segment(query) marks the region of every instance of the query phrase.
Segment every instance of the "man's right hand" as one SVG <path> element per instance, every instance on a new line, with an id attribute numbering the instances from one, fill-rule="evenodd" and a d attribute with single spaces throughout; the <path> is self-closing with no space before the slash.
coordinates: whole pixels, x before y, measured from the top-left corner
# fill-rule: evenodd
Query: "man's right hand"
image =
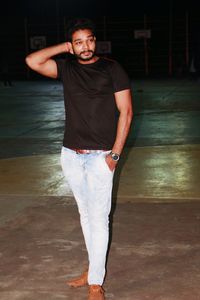
<path id="1" fill-rule="evenodd" d="M 66 44 L 66 52 L 73 54 L 74 54 L 72 47 L 72 44 L 69 42 L 64 43 Z"/>

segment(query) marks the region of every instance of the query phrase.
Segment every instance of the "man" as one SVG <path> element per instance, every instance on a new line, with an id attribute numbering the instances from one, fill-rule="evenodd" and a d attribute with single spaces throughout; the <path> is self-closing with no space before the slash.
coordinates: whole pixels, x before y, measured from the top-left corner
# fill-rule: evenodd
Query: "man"
<path id="1" fill-rule="evenodd" d="M 109 235 L 109 215 L 111 207 L 111 197 L 114 171 L 125 143 L 132 119 L 132 101 L 129 78 L 118 62 L 99 57 L 95 54 L 96 44 L 95 29 L 91 20 L 85 19 L 75 19 L 70 22 L 67 31 L 67 42 L 37 51 L 27 56 L 26 61 L 29 67 L 42 75 L 61 80 L 63 84 L 66 116 L 66 123 L 61 158 L 63 172 L 72 190 L 77 203 L 80 216 L 80 221 L 87 249 L 89 265 L 87 270 L 79 277 L 68 282 L 68 286 L 77 287 L 89 285 L 89 300 L 101 300 L 105 299 L 104 291 L 102 287 L 105 275 L 105 266 Z M 69 53 L 73 55 L 74 59 L 67 57 L 65 59 L 53 58 L 55 55 Z"/>

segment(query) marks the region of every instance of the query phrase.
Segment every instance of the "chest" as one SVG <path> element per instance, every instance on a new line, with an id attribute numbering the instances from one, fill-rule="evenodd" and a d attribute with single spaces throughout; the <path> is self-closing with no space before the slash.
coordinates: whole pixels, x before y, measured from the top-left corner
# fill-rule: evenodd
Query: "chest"
<path id="1" fill-rule="evenodd" d="M 111 77 L 108 70 L 106 69 L 85 67 L 81 68 L 73 67 L 74 66 L 67 68 L 63 78 L 64 86 L 66 92 L 75 95 L 95 95 L 108 94 L 112 93 L 113 89 L 113 86 Z"/>

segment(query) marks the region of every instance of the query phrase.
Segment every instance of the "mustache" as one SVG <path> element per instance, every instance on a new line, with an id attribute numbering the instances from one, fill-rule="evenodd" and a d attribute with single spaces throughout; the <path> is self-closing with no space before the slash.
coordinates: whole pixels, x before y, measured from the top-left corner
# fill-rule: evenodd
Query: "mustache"
<path id="1" fill-rule="evenodd" d="M 94 53 L 94 51 L 90 50 L 86 50 L 88 51 L 82 51 L 80 54 L 80 55 L 86 53 L 91 52 L 89 53 Z"/>

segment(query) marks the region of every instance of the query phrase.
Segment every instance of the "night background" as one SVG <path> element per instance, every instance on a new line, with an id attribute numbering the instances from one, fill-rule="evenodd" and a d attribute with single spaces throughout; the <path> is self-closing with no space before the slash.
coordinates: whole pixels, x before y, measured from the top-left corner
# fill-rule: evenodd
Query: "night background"
<path id="1" fill-rule="evenodd" d="M 200 257 L 200 186 L 199 182 L 200 170 L 200 1 L 150 0 L 127 1 L 53 0 L 38 0 L 6 1 L 0 3 L 0 193 L 0 300 L 33 300 L 86 299 L 87 289 L 69 289 L 65 282 L 81 273 L 88 264 L 78 211 L 72 193 L 61 168 L 60 157 L 65 126 L 65 113 L 63 97 L 63 87 L 60 81 L 44 77 L 29 69 L 25 63 L 26 55 L 40 48 L 51 46 L 65 41 L 67 21 L 73 17 L 90 17 L 96 24 L 99 55 L 110 57 L 120 62 L 130 76 L 134 115 L 129 134 L 115 173 L 110 224 L 111 237 L 105 284 L 106 299 L 121 300 L 200 300 L 200 277 L 199 273 Z"/>
<path id="2" fill-rule="evenodd" d="M 42 78 L 25 67 L 24 60 L 26 54 L 36 50 L 31 47 L 31 39 L 35 37 L 45 37 L 45 47 L 65 41 L 66 24 L 69 18 L 76 17 L 90 17 L 96 24 L 98 41 L 107 41 L 111 42 L 111 52 L 103 55 L 114 58 L 120 61 L 130 75 L 136 78 L 147 77 L 188 76 L 192 60 L 194 56 L 194 52 L 199 52 L 200 18 L 200 6 L 199 1 L 134 1 L 130 2 L 124 1 L 121 4 L 109 1 L 87 1 L 42 0 L 30 1 L 14 1 L 1 4 L 0 18 L 1 60 L 9 61 L 9 69 L 12 77 L 17 79 L 36 78 Z M 136 30 L 145 30 L 150 30 L 151 37 L 144 40 L 144 38 L 135 38 L 134 34 Z"/>

